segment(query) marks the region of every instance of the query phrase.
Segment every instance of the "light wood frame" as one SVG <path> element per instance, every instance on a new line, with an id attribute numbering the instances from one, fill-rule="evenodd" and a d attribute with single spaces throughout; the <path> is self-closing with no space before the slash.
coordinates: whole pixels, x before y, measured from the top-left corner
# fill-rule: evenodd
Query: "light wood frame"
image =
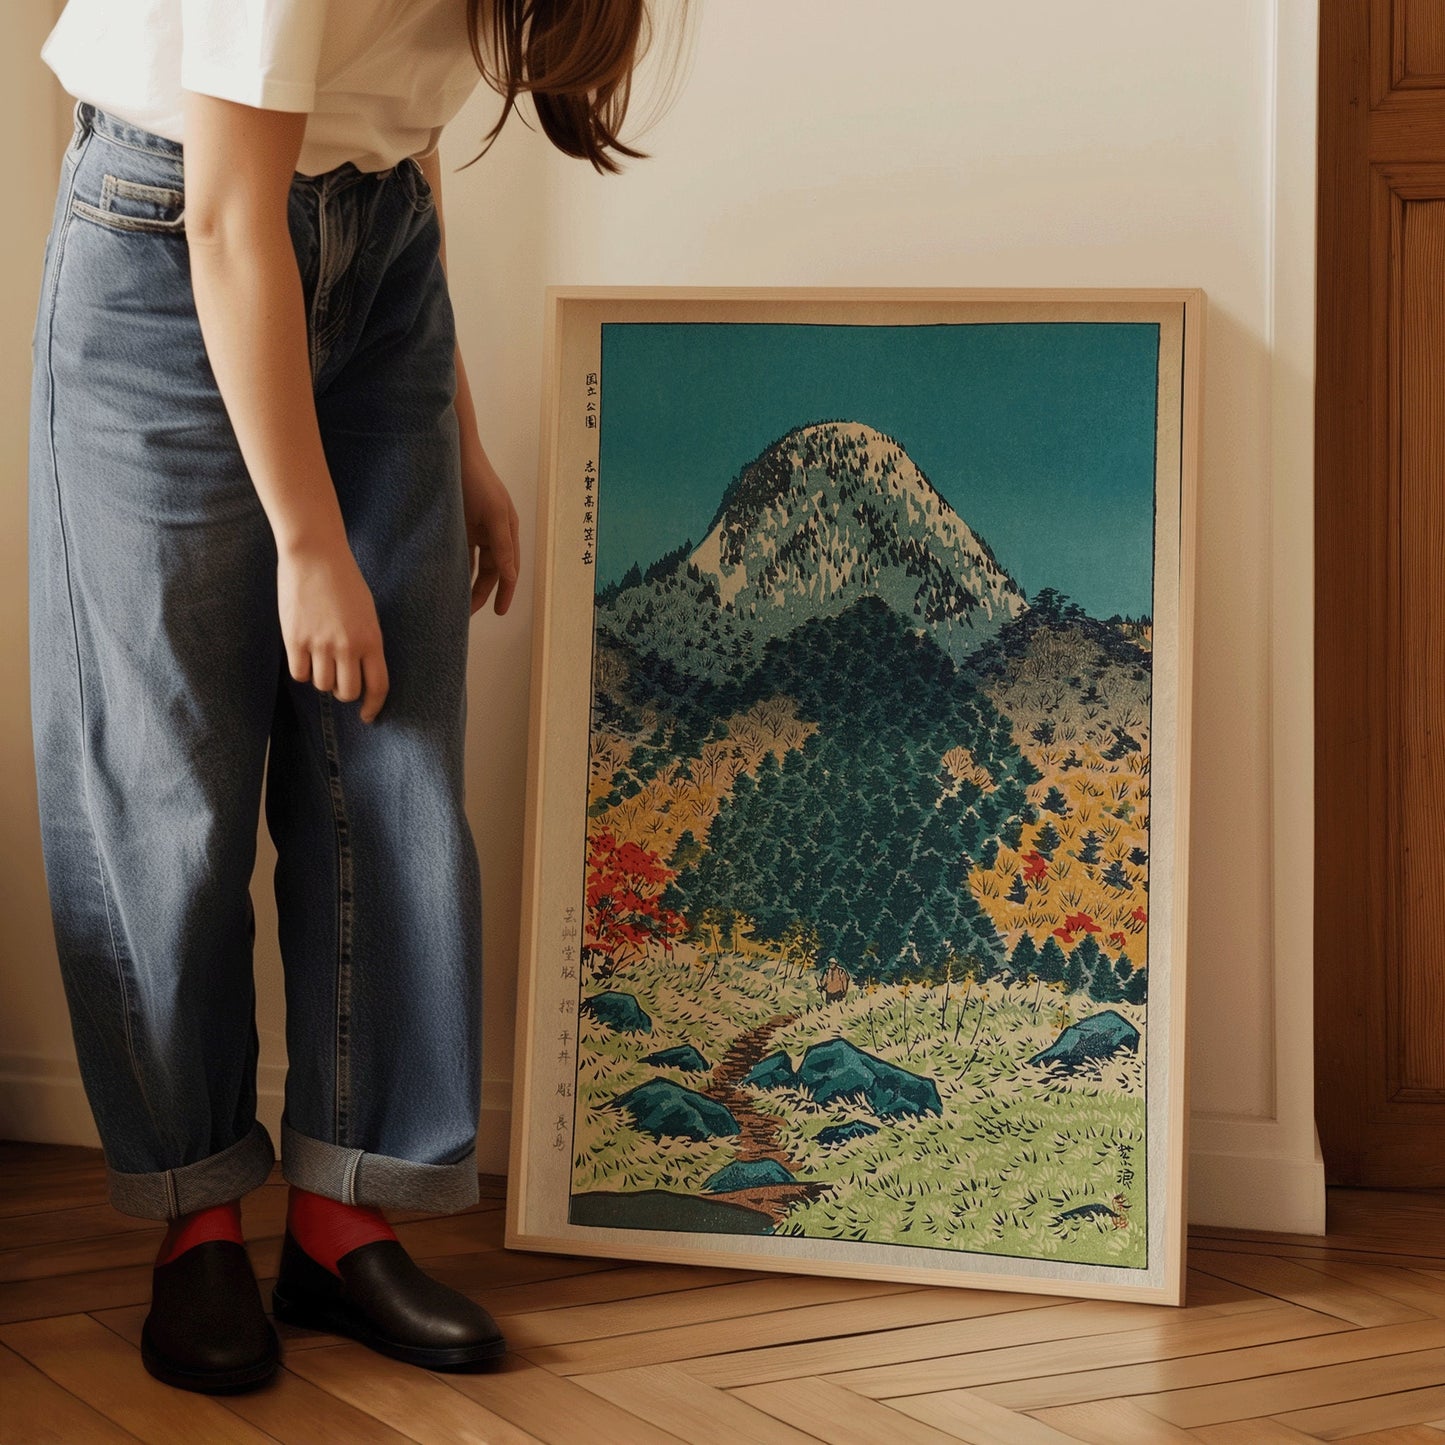
<path id="1" fill-rule="evenodd" d="M 546 310 L 522 919 L 506 1245 L 511 1248 L 616 1258 L 794 1272 L 1180 1305 L 1184 1297 L 1188 1137 L 1188 1065 L 1185 1041 L 1187 893 L 1196 485 L 1199 459 L 1205 293 L 1185 288 L 1107 289 L 549 287 Z M 892 1244 L 575 1225 L 567 1223 L 570 1157 L 562 1190 L 540 1188 L 552 1102 L 553 1045 L 538 1047 L 556 981 L 539 974 L 540 955 L 557 942 L 543 931 L 544 892 L 557 843 L 551 816 L 563 768 L 584 772 L 591 735 L 589 678 L 579 707 L 557 708 L 558 670 L 576 662 L 577 618 L 568 623 L 565 608 L 579 596 L 572 511 L 581 494 L 580 462 L 602 433 L 584 431 L 575 383 L 586 369 L 579 358 L 600 354 L 601 324 L 607 320 L 820 320 L 1141 320 L 1161 323 L 1159 442 L 1155 496 L 1177 497 L 1176 527 L 1160 512 L 1155 541 L 1154 658 L 1161 658 L 1160 597 L 1173 594 L 1162 668 L 1153 674 L 1152 695 L 1172 711 L 1172 746 L 1166 754 L 1151 744 L 1150 780 L 1168 787 L 1167 886 L 1149 875 L 1150 916 L 1167 907 L 1167 928 L 1149 927 L 1148 969 L 1168 987 L 1150 991 L 1149 1019 L 1166 1014 L 1162 1060 L 1156 1027 L 1149 1030 L 1149 1108 L 1147 1268 L 1127 1268 L 960 1252 L 941 1268 L 917 1262 L 922 1250 Z M 1164 810 L 1151 803 L 1150 853 L 1160 845 L 1151 820 Z M 581 855 L 567 854 L 566 866 L 580 877 Z M 908 1264 L 883 1258 L 889 1252 L 910 1256 Z M 1006 1258 L 1009 1269 L 977 1267 Z M 572 630 L 559 646 L 559 624 Z M 586 596 L 595 595 L 587 566 Z"/>

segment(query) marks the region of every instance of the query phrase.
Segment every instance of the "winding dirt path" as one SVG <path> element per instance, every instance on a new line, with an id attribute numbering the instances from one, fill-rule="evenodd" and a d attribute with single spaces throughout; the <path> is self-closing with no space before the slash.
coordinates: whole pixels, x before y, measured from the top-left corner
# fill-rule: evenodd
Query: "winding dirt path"
<path id="1" fill-rule="evenodd" d="M 741 1080 L 763 1058 L 769 1055 L 772 1036 L 798 1018 L 796 1014 L 779 1014 L 739 1036 L 712 1071 L 704 1093 L 727 1107 L 739 1124 L 740 1136 L 737 1157 L 739 1161 L 773 1160 L 791 1172 L 797 1165 L 781 1144 L 779 1122 L 776 1116 L 757 1110 L 750 1095 L 741 1085 Z M 815 1197 L 825 1186 L 817 1183 L 797 1182 L 791 1184 L 769 1185 L 716 1193 L 711 1198 L 729 1201 L 767 1214 L 776 1225 L 796 1203 Z"/>
<path id="2" fill-rule="evenodd" d="M 769 1046 L 772 1036 L 795 1020 L 796 1015 L 777 1015 L 739 1036 L 713 1070 L 705 1093 L 726 1106 L 738 1121 L 742 1132 L 737 1157 L 743 1161 L 771 1159 L 786 1167 L 791 1165 L 791 1157 L 780 1147 L 777 1117 L 759 1111 L 754 1107 L 750 1095 L 740 1087 L 741 1080 L 758 1062 L 772 1051 Z"/>

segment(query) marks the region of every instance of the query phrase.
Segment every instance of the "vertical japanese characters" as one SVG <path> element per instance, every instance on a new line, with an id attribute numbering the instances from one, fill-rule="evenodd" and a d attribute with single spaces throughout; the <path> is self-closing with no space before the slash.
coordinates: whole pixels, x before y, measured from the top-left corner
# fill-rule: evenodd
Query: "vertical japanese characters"
<path id="1" fill-rule="evenodd" d="M 568 905 L 563 910 L 559 934 L 560 975 L 563 991 L 559 1001 L 556 1042 L 558 1046 L 557 1063 L 568 1069 L 568 1074 L 557 1083 L 555 1092 L 558 1100 L 553 1129 L 552 1148 L 559 1151 L 567 1148 L 568 1115 L 573 1089 L 572 1078 L 574 1027 L 576 1023 L 579 931 L 576 905 Z"/>
<path id="2" fill-rule="evenodd" d="M 596 483 L 597 471 L 595 460 L 588 457 L 584 469 L 582 548 L 581 561 L 586 565 L 592 565 L 595 560 L 596 523 L 595 518 Z M 598 425 L 598 372 L 588 371 L 585 380 L 585 400 L 584 423 L 587 429 L 596 430 Z"/>

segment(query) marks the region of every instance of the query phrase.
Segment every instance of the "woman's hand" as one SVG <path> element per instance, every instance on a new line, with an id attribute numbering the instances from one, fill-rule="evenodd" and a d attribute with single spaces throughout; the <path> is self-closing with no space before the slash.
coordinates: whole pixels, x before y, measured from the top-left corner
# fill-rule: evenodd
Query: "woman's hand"
<path id="1" fill-rule="evenodd" d="M 476 615 L 496 588 L 495 614 L 504 615 L 510 606 L 518 578 L 520 553 L 518 515 L 506 488 L 495 471 L 479 442 L 464 433 L 461 470 L 469 561 L 476 551 L 477 568 L 471 591 L 471 614 Z"/>
<path id="2" fill-rule="evenodd" d="M 311 681 L 320 692 L 333 694 L 338 701 L 351 702 L 364 694 L 360 715 L 363 722 L 372 723 L 381 707 L 389 687 L 379 622 L 372 594 L 345 540 L 285 547 L 278 552 L 278 610 L 290 674 L 297 682 Z"/>

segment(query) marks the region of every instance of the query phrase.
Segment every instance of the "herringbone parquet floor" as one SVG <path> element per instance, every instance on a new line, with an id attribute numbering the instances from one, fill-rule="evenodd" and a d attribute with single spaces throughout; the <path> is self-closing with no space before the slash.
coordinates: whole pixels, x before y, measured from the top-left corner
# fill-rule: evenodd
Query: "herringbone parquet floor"
<path id="1" fill-rule="evenodd" d="M 9 1445 L 137 1441 L 184 1445 L 277 1441 L 306 1445 L 505 1445 L 534 1440 L 566 1445 L 785 1445 L 942 1445 L 946 1442 L 1263 1445 L 1326 1439 L 1362 1445 L 1445 1445 L 1445 1192 L 1330 1191 L 1329 1231 L 1323 1238 L 1191 1230 L 1189 1289 L 1185 1308 L 521 1254 L 502 1250 L 502 1181 L 484 1179 L 482 1202 L 463 1214 L 440 1219 L 389 1212 L 401 1239 L 431 1273 L 476 1297 L 501 1318 L 514 1352 L 500 1369 L 484 1374 L 436 1374 L 391 1361 L 352 1342 L 281 1325 L 285 1368 L 261 1391 L 211 1398 L 164 1387 L 143 1371 L 137 1348 L 161 1226 L 120 1215 L 106 1203 L 98 1150 L 0 1143 L 0 1438 Z M 246 1233 L 266 1302 L 284 1220 L 285 1188 L 278 1171 L 242 1207 Z"/>

